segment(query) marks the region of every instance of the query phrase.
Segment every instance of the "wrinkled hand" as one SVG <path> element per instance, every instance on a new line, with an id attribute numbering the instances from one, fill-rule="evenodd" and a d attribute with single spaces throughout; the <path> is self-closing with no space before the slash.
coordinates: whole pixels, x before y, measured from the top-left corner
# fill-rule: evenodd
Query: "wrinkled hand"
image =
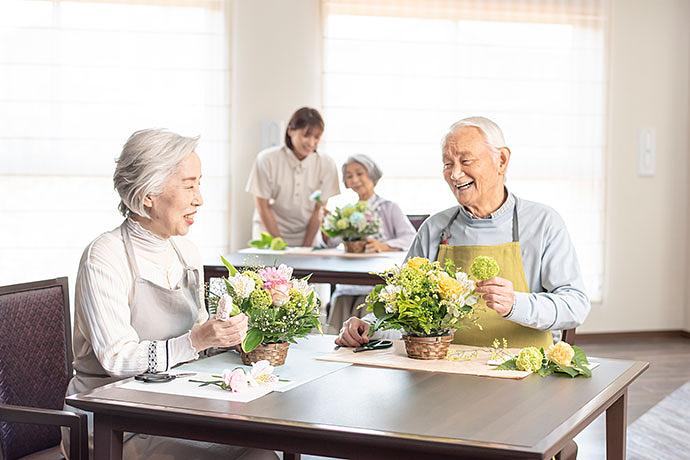
<path id="1" fill-rule="evenodd" d="M 379 241 L 372 238 L 373 239 L 368 239 L 365 248 L 365 252 L 370 253 L 387 252 L 393 249 L 387 244 Z"/>
<path id="2" fill-rule="evenodd" d="M 246 315 L 242 313 L 232 317 L 225 321 L 214 319 L 210 319 L 204 323 L 196 325 L 192 328 L 190 337 L 193 346 L 197 352 L 213 347 L 230 347 L 241 343 L 246 335 L 248 327 L 248 319 Z"/>
<path id="3" fill-rule="evenodd" d="M 493 309 L 502 316 L 506 316 L 511 310 L 515 300 L 515 294 L 512 282 L 506 279 L 498 277 L 495 277 L 484 281 L 477 282 L 477 287 L 476 292 L 481 294 L 487 306 Z"/>
<path id="4" fill-rule="evenodd" d="M 370 324 L 357 317 L 351 317 L 346 321 L 341 329 L 338 337 L 335 341 L 336 345 L 347 347 L 357 347 L 368 342 L 369 341 L 368 334 Z"/>

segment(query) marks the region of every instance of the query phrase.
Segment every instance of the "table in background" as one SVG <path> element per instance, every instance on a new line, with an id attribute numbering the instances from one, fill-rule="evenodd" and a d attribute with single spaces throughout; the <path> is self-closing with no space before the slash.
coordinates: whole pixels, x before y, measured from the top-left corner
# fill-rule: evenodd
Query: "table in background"
<path id="1" fill-rule="evenodd" d="M 66 398 L 67 404 L 94 413 L 95 459 L 121 459 L 123 431 L 177 437 L 282 451 L 358 459 L 394 458 L 399 459 L 508 458 L 549 459 L 599 415 L 606 410 L 607 459 L 625 459 L 627 391 L 629 385 L 648 367 L 648 363 L 600 358 L 592 379 L 530 376 L 523 380 L 496 379 L 462 375 L 351 366 L 283 393 L 274 392 L 246 404 L 210 399 L 144 392 L 121 388 L 120 382 Z M 333 338 L 316 336 L 296 345 L 312 352 L 332 350 Z"/>
<path id="2" fill-rule="evenodd" d="M 328 255 L 270 254 L 233 253 L 225 256 L 235 267 L 240 268 L 262 265 L 270 266 L 282 263 L 292 267 L 294 276 L 301 277 L 311 274 L 310 283 L 373 285 L 381 283 L 381 279 L 370 272 L 381 272 L 395 265 L 402 265 L 407 252 L 399 251 L 369 257 L 355 258 L 350 258 Z M 204 277 L 206 283 L 212 278 L 227 276 L 227 269 L 222 265 L 204 265 Z"/>

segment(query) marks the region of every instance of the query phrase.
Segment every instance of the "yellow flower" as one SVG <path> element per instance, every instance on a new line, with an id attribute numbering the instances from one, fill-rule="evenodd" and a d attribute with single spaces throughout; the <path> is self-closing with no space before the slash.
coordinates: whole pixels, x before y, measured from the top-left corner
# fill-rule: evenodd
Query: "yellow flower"
<path id="1" fill-rule="evenodd" d="M 574 356 L 574 351 L 570 344 L 561 341 L 555 344 L 549 346 L 545 353 L 547 358 L 551 361 L 559 365 L 566 367 L 571 365 L 572 360 Z"/>
<path id="2" fill-rule="evenodd" d="M 438 280 L 438 286 L 440 294 L 443 299 L 450 299 L 460 295 L 463 293 L 463 287 L 456 279 L 452 278 L 445 273 L 443 273 Z"/>
<path id="3" fill-rule="evenodd" d="M 406 262 L 407 267 L 420 271 L 421 271 L 421 267 L 425 265 L 430 263 L 428 259 L 421 257 L 414 257 L 410 259 Z"/>

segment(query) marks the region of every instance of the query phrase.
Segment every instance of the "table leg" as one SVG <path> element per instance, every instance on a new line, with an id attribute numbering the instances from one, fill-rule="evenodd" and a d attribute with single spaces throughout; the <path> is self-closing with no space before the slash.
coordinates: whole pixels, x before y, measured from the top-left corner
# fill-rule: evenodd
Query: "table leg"
<path id="1" fill-rule="evenodd" d="M 122 460 L 123 438 L 123 432 L 114 429 L 111 416 L 94 414 L 94 460 Z"/>
<path id="2" fill-rule="evenodd" d="M 627 417 L 627 388 L 620 396 L 606 411 L 606 456 L 607 460 L 625 460 L 626 454 L 626 439 Z"/>
<path id="3" fill-rule="evenodd" d="M 283 452 L 283 460 L 300 460 L 301 456 L 301 454 L 297 453 L 293 453 Z"/>

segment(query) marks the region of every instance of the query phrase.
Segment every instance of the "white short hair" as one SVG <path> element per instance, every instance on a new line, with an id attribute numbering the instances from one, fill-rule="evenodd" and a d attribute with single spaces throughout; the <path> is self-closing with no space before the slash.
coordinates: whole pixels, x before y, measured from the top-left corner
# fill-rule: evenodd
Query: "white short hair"
<path id="1" fill-rule="evenodd" d="M 495 159 L 497 159 L 499 149 L 506 147 L 505 141 L 502 131 L 498 125 L 490 119 L 483 117 L 468 117 L 457 122 L 452 125 L 444 137 L 442 143 L 442 153 L 446 153 L 450 139 L 458 129 L 465 127 L 473 127 L 479 130 L 488 146 Z"/>
<path id="2" fill-rule="evenodd" d="M 164 184 L 167 178 L 174 173 L 178 166 L 189 154 L 193 153 L 198 143 L 199 137 L 185 137 L 163 129 L 145 129 L 133 133 L 126 142 L 119 157 L 116 161 L 116 168 L 113 176 L 114 186 L 120 197 L 119 210 L 125 218 L 132 213 L 150 218 L 143 204 L 145 196 L 162 194 Z"/>
<path id="3" fill-rule="evenodd" d="M 345 181 L 346 169 L 348 165 L 354 163 L 358 163 L 364 167 L 368 175 L 370 180 L 376 185 L 382 176 L 383 172 L 375 161 L 370 157 L 366 155 L 362 154 L 358 154 L 348 157 L 342 167 L 343 182 Z"/>

